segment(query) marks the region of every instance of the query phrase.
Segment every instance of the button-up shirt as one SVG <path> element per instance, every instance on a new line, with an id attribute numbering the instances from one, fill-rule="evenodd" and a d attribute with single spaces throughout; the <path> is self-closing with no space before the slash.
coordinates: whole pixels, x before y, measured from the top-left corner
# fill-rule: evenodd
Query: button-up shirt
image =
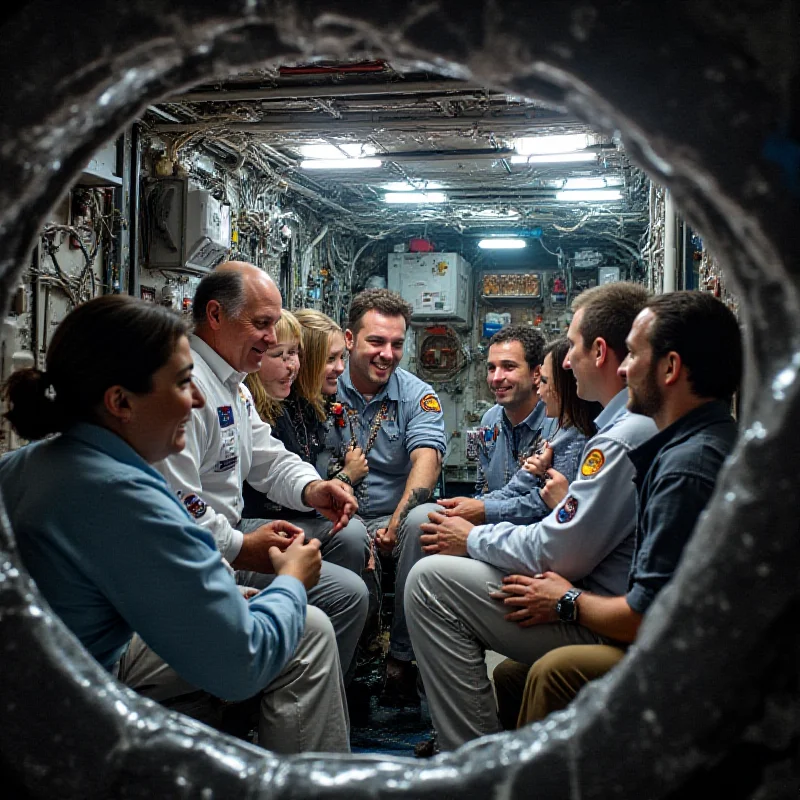
<path id="1" fill-rule="evenodd" d="M 707 403 L 693 410 L 630 453 L 630 458 L 636 469 L 636 483 L 638 488 L 637 509 L 636 551 L 630 575 L 627 602 L 633 610 L 643 614 L 673 574 L 699 517 L 713 493 L 718 473 L 735 443 L 737 428 L 726 403 L 716 401 Z"/>
<path id="2" fill-rule="evenodd" d="M 549 514 L 551 510 L 542 499 L 539 492 L 541 484 L 540 478 L 520 468 L 506 485 L 479 497 L 484 502 L 485 523 L 510 522 L 516 524 L 527 524 L 541 520 Z M 574 426 L 566 428 L 557 428 L 551 439 L 546 437 L 553 451 L 552 468 L 564 475 L 570 483 L 574 480 L 581 462 L 582 454 L 588 437 Z"/>
<path id="3" fill-rule="evenodd" d="M 256 694 L 278 675 L 293 653 L 303 632 L 307 597 L 302 583 L 292 576 L 281 576 L 249 603 L 241 596 L 209 533 L 198 526 L 165 481 L 119 436 L 100 426 L 79 423 L 60 436 L 28 446 L 0 459 L 0 483 L 23 561 L 50 605 L 86 648 L 105 667 L 110 669 L 127 647 L 134 631 L 188 682 L 226 700 L 241 700 Z"/>
<path id="4" fill-rule="evenodd" d="M 478 456 L 478 468 L 476 486 L 476 497 L 498 490 L 505 486 L 519 470 L 522 462 L 533 453 L 539 442 L 550 434 L 552 421 L 547 419 L 545 405 L 542 401 L 538 401 L 529 415 L 517 425 L 512 425 L 501 405 L 495 405 L 486 412 L 481 420 Z"/>
<path id="5" fill-rule="evenodd" d="M 516 526 L 510 523 L 476 526 L 470 531 L 467 542 L 469 555 L 507 572 L 532 575 L 552 569 L 572 582 L 581 581 L 585 588 L 597 594 L 619 596 L 624 594 L 633 554 L 636 519 L 636 489 L 634 483 L 634 467 L 627 454 L 658 432 L 652 419 L 626 411 L 628 392 L 625 388 L 615 396 L 594 421 L 599 431 L 586 445 L 576 480 L 570 484 L 567 496 L 547 517 L 534 525 Z"/>
<path id="6" fill-rule="evenodd" d="M 191 335 L 190 342 L 194 366 L 194 382 L 206 398 L 206 406 L 193 410 L 186 428 L 186 445 L 184 450 L 154 465 L 161 472 L 198 523 L 212 533 L 223 556 L 232 563 L 241 551 L 243 535 L 233 527 L 241 520 L 243 506 L 242 487 L 244 480 L 279 504 L 300 510 L 309 510 L 301 499 L 304 486 L 320 477 L 315 468 L 287 450 L 281 442 L 272 436 L 270 426 L 261 420 L 256 411 L 249 391 L 243 382 L 245 374 L 236 371 L 202 339 Z"/>
<path id="7" fill-rule="evenodd" d="M 444 454 L 446 447 L 444 421 L 438 397 L 430 386 L 409 372 L 400 368 L 395 370 L 384 387 L 368 402 L 353 385 L 348 366 L 338 381 L 337 400 L 343 407 L 330 418 L 325 452 L 318 463 L 320 474 L 328 475 L 331 458 L 337 464 L 343 464 L 345 452 L 353 440 L 363 449 L 367 449 L 373 424 L 386 400 L 386 414 L 379 426 L 367 456 L 369 472 L 359 488 L 359 514 L 367 518 L 393 514 L 403 493 L 411 467 L 410 454 L 417 448 L 433 448 Z"/>

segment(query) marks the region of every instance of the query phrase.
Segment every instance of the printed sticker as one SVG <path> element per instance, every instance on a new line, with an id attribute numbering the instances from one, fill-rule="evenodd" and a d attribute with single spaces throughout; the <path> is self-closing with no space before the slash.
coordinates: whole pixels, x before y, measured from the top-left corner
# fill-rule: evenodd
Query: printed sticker
<path id="1" fill-rule="evenodd" d="M 557 511 L 557 521 L 562 524 L 564 524 L 572 520 L 576 515 L 578 507 L 578 501 L 575 497 L 570 495 L 566 500 L 563 506 Z"/>
<path id="2" fill-rule="evenodd" d="M 586 477 L 592 477 L 598 473 L 602 468 L 605 462 L 605 458 L 602 452 L 598 449 L 592 449 L 587 455 L 581 467 L 581 474 Z"/>
<path id="3" fill-rule="evenodd" d="M 234 424 L 234 418 L 232 406 L 221 406 L 217 408 L 217 412 L 221 428 L 229 427 Z"/>
<path id="4" fill-rule="evenodd" d="M 435 394 L 430 393 L 421 398 L 420 404 L 423 411 L 430 412 L 441 412 L 441 406 L 439 401 Z"/>

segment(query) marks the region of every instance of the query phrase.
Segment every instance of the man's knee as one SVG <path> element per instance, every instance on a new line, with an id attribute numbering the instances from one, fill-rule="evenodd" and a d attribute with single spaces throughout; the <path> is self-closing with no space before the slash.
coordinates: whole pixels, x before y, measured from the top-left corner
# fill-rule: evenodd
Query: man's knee
<path id="1" fill-rule="evenodd" d="M 410 510 L 406 518 L 405 525 L 406 532 L 412 533 L 418 537 L 421 533 L 420 525 L 430 521 L 428 515 L 430 512 L 441 511 L 440 507 L 434 503 L 425 503 Z"/>
<path id="2" fill-rule="evenodd" d="M 303 647 L 329 647 L 336 652 L 336 638 L 333 626 L 327 615 L 319 608 L 312 606 L 307 606 L 305 628 L 298 651 Z"/>
<path id="3" fill-rule="evenodd" d="M 367 554 L 369 550 L 370 541 L 366 526 L 359 520 L 353 519 L 344 528 L 334 535 L 333 542 L 341 547 L 345 548 L 354 555 L 359 555 L 363 557 L 365 564 Z"/>
<path id="4" fill-rule="evenodd" d="M 323 562 L 322 569 L 322 579 L 319 585 L 322 597 L 327 598 L 321 604 L 325 607 L 330 604 L 329 613 L 341 610 L 345 608 L 363 610 L 364 616 L 369 603 L 367 586 L 360 575 L 344 567 L 335 564 Z M 315 597 L 315 605 L 318 599 Z"/>
<path id="5" fill-rule="evenodd" d="M 416 606 L 426 606 L 430 598 L 436 598 L 439 602 L 448 583 L 448 575 L 453 566 L 450 561 L 456 557 L 436 555 L 429 558 L 422 559 L 415 564 L 410 571 L 406 581 L 405 592 L 405 604 L 407 612 Z"/>

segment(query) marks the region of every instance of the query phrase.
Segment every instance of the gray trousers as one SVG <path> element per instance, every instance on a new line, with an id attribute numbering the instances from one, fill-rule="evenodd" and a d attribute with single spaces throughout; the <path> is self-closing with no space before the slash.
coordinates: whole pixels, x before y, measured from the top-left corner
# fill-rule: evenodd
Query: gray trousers
<path id="1" fill-rule="evenodd" d="M 259 744 L 266 749 L 283 754 L 311 752 L 349 752 L 349 724 L 340 664 L 331 623 L 322 611 L 308 606 L 304 633 L 295 652 L 280 674 L 262 691 L 259 702 Z M 212 726 L 218 725 L 222 715 L 223 702 L 187 683 L 135 635 L 119 666 L 119 679 L 142 695 Z"/>
<path id="2" fill-rule="evenodd" d="M 323 561 L 319 583 L 308 592 L 308 603 L 324 611 L 333 626 L 343 671 L 347 674 L 355 654 L 356 648 L 367 617 L 369 601 L 367 588 L 361 576 L 369 551 L 369 541 L 367 531 L 363 523 L 357 519 L 351 520 L 349 524 L 335 535 L 331 537 L 332 523 L 325 519 L 305 519 L 288 520 L 303 529 L 307 537 L 321 540 Z M 236 572 L 236 581 L 240 585 L 263 589 L 273 581 L 275 576 L 241 570 Z M 242 519 L 236 528 L 246 534 L 272 520 Z"/>
<path id="3" fill-rule="evenodd" d="M 497 590 L 505 573 L 485 563 L 471 559 L 437 554 L 419 562 L 409 574 L 405 592 L 407 622 L 433 721 L 442 750 L 451 750 L 474 738 L 502 730 L 484 659 L 486 649 L 490 649 L 524 663 L 532 664 L 549 651 L 565 645 L 605 643 L 609 641 L 579 625 L 563 623 L 544 624 L 526 628 L 504 619 L 507 609 L 501 601 L 493 600 L 488 593 Z"/>
<path id="4" fill-rule="evenodd" d="M 434 503 L 426 503 L 411 509 L 399 532 L 397 544 L 392 554 L 396 560 L 395 593 L 389 652 L 390 656 L 401 661 L 414 661 L 414 652 L 406 621 L 404 598 L 408 576 L 414 566 L 424 555 L 420 541 L 421 532 L 420 525 L 429 521 L 428 513 L 432 511 L 441 512 L 441 507 Z M 374 536 L 377 529 L 387 526 L 391 516 L 364 519 L 370 535 Z"/>

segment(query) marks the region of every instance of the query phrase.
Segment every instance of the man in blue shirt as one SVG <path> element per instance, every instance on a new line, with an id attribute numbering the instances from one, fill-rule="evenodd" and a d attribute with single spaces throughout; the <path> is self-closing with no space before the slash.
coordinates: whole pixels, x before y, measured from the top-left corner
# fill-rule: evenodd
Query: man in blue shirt
<path id="1" fill-rule="evenodd" d="M 519 493 L 510 498 L 496 496 L 520 470 L 522 462 L 536 451 L 537 446 L 550 437 L 554 421 L 546 417 L 544 403 L 539 400 L 537 392 L 546 341 L 542 333 L 529 325 L 510 325 L 495 333 L 489 343 L 487 363 L 487 382 L 497 402 L 481 419 L 478 472 L 475 498 L 459 497 L 439 500 L 438 505 L 446 509 L 446 516 L 459 516 L 476 524 L 506 521 L 521 524 L 529 522 L 539 509 L 539 504 L 532 501 L 532 492 Z M 538 495 L 538 487 L 533 488 Z"/>
<path id="2" fill-rule="evenodd" d="M 501 717 L 505 727 L 536 721 L 567 705 L 584 684 L 606 673 L 624 657 L 628 644 L 635 640 L 642 618 L 674 573 L 698 519 L 713 493 L 719 470 L 735 444 L 736 425 L 730 414 L 730 401 L 740 382 L 742 356 L 741 335 L 734 314 L 710 294 L 695 292 L 676 292 L 654 298 L 635 320 L 627 340 L 629 352 L 619 371 L 628 381 L 628 409 L 653 418 L 660 432 L 628 455 L 636 468 L 637 501 L 636 551 L 625 595 L 602 597 L 577 588 L 553 571 L 532 577 L 517 575 L 505 577 L 503 591 L 497 594 L 509 611 L 508 618 L 526 626 L 548 623 L 566 615 L 568 622 L 579 624 L 611 639 L 613 643 L 560 647 L 541 658 L 531 667 L 506 661 L 494 671 Z M 521 712 L 517 687 L 524 690 Z"/>
<path id="3" fill-rule="evenodd" d="M 349 356 L 348 366 L 339 380 L 339 387 L 326 446 L 333 465 L 320 462 L 320 474 L 333 474 L 344 459 L 347 449 L 356 446 L 362 449 L 368 461 L 369 473 L 356 487 L 360 515 L 381 549 L 392 553 L 397 561 L 394 612 L 391 631 L 385 696 L 404 695 L 413 700 L 414 679 L 411 664 L 414 656 L 405 620 L 403 598 L 407 574 L 423 554 L 420 544 L 421 526 L 438 507 L 430 501 L 439 476 L 446 445 L 443 417 L 439 400 L 431 387 L 407 371 L 399 368 L 412 308 L 398 294 L 384 289 L 369 289 L 357 295 L 352 301 L 345 338 Z"/>

